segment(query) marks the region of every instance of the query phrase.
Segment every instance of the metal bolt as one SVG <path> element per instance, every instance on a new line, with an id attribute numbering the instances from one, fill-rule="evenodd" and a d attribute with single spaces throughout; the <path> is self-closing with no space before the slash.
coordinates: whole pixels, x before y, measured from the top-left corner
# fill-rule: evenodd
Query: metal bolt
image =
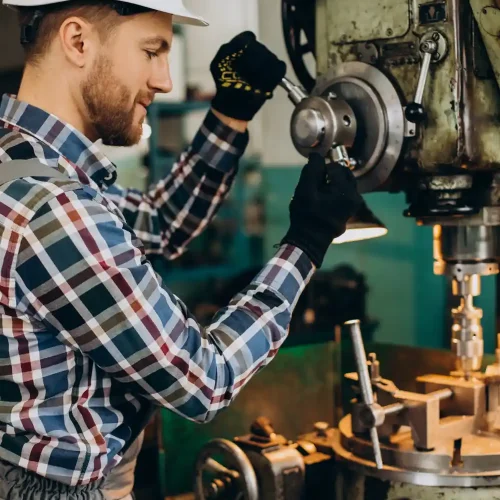
<path id="1" fill-rule="evenodd" d="M 390 28 L 388 28 L 386 32 L 387 36 L 391 36 L 393 34 L 393 30 Z"/>
<path id="2" fill-rule="evenodd" d="M 439 33 L 435 32 L 434 32 L 432 36 L 432 39 L 437 42 L 438 40 L 439 42 L 440 37 Z"/>
<path id="3" fill-rule="evenodd" d="M 425 40 L 421 45 L 421 49 L 423 52 L 427 52 L 431 53 L 437 51 L 437 45 L 434 41 L 430 40 Z"/>
<path id="4" fill-rule="evenodd" d="M 337 99 L 337 95 L 334 92 L 330 91 L 327 96 L 329 100 L 333 100 Z"/>

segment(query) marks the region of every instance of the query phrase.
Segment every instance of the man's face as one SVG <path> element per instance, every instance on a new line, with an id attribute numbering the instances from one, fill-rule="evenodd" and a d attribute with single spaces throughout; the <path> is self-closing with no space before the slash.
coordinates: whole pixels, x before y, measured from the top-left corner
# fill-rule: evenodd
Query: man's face
<path id="1" fill-rule="evenodd" d="M 168 60 L 168 52 L 172 42 L 172 15 L 160 13 L 147 13 L 132 16 L 119 25 L 114 33 L 103 44 L 81 86 L 81 93 L 86 113 L 97 135 L 106 145 L 119 146 L 130 146 L 138 143 L 142 135 L 142 126 L 146 116 L 146 108 L 152 101 L 156 92 L 170 92 L 172 88 Z"/>

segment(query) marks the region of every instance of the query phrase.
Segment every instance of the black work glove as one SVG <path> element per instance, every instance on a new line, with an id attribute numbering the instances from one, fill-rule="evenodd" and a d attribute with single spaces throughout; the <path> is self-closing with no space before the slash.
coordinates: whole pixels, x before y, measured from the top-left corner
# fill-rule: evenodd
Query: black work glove
<path id="1" fill-rule="evenodd" d="M 212 103 L 214 109 L 231 118 L 248 121 L 252 119 L 266 101 L 272 97 L 272 93 L 286 73 L 286 64 L 256 39 L 255 33 L 247 31 L 238 35 L 229 42 L 221 46 L 210 66 L 210 70 L 215 80 L 217 91 Z"/>
<path id="2" fill-rule="evenodd" d="M 356 181 L 351 171 L 343 165 L 332 163 L 325 166 L 325 160 L 321 155 L 314 153 L 309 156 L 309 162 L 303 169 L 289 208 L 290 214 L 290 228 L 280 244 L 286 243 L 291 244 L 303 250 L 308 256 L 317 268 L 321 267 L 325 255 L 333 240 L 345 232 L 348 219 L 356 213 L 363 203 L 363 199 L 357 190 Z"/>

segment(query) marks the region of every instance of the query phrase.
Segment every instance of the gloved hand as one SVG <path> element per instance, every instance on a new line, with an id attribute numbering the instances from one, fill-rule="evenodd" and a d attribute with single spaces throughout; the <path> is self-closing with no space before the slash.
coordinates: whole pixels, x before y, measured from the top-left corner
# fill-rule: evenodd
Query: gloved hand
<path id="1" fill-rule="evenodd" d="M 309 158 L 309 162 L 303 169 L 289 208 L 290 214 L 290 228 L 281 243 L 289 243 L 301 249 L 306 253 L 317 268 L 321 267 L 325 255 L 333 240 L 345 232 L 348 219 L 356 213 L 363 203 L 363 199 L 357 190 L 355 178 L 351 171 L 344 166 L 332 163 L 325 166 L 325 159 L 317 153 L 312 153 Z"/>
<path id="2" fill-rule="evenodd" d="M 238 35 L 220 48 L 210 66 L 210 70 L 215 80 L 217 91 L 212 103 L 214 109 L 227 116 L 235 119 L 247 121 L 251 120 L 260 109 L 267 99 L 271 98 L 274 90 L 286 73 L 286 64 L 262 44 L 256 40 L 256 36 L 251 32 L 247 31 Z"/>

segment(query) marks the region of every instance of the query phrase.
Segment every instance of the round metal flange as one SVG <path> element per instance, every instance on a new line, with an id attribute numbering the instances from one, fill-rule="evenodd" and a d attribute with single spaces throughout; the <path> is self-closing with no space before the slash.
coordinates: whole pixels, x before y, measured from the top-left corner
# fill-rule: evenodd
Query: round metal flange
<path id="1" fill-rule="evenodd" d="M 453 449 L 452 443 L 447 447 L 425 452 L 416 451 L 413 447 L 410 436 L 405 440 L 403 436 L 397 440 L 397 446 L 381 444 L 384 465 L 383 469 L 377 469 L 371 458 L 373 454 L 371 441 L 353 436 L 349 417 L 345 417 L 340 423 L 339 432 L 334 435 L 332 446 L 338 461 L 345 464 L 351 469 L 366 475 L 393 482 L 400 482 L 424 486 L 463 487 L 480 487 L 500 485 L 500 439 L 483 436 L 468 436 L 463 439 L 462 454 L 463 466 L 458 468 L 450 466 L 451 458 L 450 453 Z"/>
<path id="2" fill-rule="evenodd" d="M 334 67 L 319 77 L 316 86 L 313 91 L 313 95 L 324 96 L 333 93 L 347 102 L 352 109 L 356 117 L 357 129 L 356 139 L 349 153 L 357 161 L 357 166 L 353 172 L 358 181 L 358 188 L 360 192 L 366 192 L 373 191 L 388 179 L 400 156 L 404 138 L 404 119 L 401 101 L 394 87 L 388 78 L 379 70 L 373 66 L 360 62 L 347 62 Z"/>

